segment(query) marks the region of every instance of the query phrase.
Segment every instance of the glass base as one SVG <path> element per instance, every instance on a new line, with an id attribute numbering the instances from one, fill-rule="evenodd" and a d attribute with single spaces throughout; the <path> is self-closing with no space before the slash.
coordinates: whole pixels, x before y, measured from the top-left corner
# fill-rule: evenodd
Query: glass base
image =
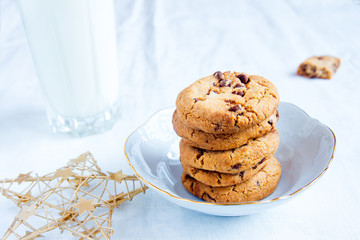
<path id="1" fill-rule="evenodd" d="M 111 108 L 107 109 L 103 112 L 99 114 L 89 117 L 85 118 L 81 117 L 64 117 L 59 115 L 48 113 L 48 116 L 50 124 L 54 133 L 59 133 L 66 134 L 70 135 L 74 137 L 84 137 L 90 135 L 102 133 L 111 129 L 116 121 L 118 120 L 119 116 L 119 106 L 116 105 Z"/>

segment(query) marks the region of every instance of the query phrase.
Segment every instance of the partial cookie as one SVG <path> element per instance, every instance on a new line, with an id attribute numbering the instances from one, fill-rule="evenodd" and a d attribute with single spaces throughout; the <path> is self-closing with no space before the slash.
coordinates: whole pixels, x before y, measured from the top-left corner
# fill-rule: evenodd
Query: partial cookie
<path id="1" fill-rule="evenodd" d="M 247 180 L 254 175 L 264 167 L 268 160 L 264 158 L 250 168 L 239 173 L 230 174 L 228 173 L 220 173 L 220 172 L 204 170 L 185 165 L 183 167 L 184 172 L 190 176 L 198 181 L 203 183 L 214 187 L 225 186 L 229 186 L 241 183 Z"/>
<path id="2" fill-rule="evenodd" d="M 251 75 L 235 72 L 224 72 L 226 73 L 216 72 L 215 74 L 201 79 L 192 84 L 179 93 L 176 102 L 178 116 L 185 124 L 192 128 L 201 130 L 209 133 L 220 134 L 234 133 L 245 129 L 261 122 L 268 118 L 275 113 L 279 103 L 279 95 L 275 85 L 265 78 L 255 75 Z"/>
<path id="3" fill-rule="evenodd" d="M 257 138 L 265 134 L 275 128 L 275 126 L 278 120 L 278 111 L 269 118 L 262 122 L 252 126 L 242 131 L 236 133 L 230 134 L 217 134 L 207 133 L 203 131 L 191 128 L 184 124 L 180 119 L 177 114 L 177 110 L 175 110 L 172 121 L 175 132 L 181 137 L 182 137 L 185 143 L 191 146 L 208 150 L 227 150 L 237 148 L 243 145 L 250 139 Z"/>
<path id="4" fill-rule="evenodd" d="M 302 63 L 300 65 L 297 70 L 297 74 L 301 76 L 304 76 L 310 78 L 316 78 L 331 79 L 339 67 L 340 65 L 340 59 L 335 57 L 329 56 L 320 56 L 318 57 L 312 57 L 306 60 Z"/>
<path id="5" fill-rule="evenodd" d="M 182 165 L 188 165 L 195 168 L 226 173 L 240 173 L 240 172 L 251 168 L 264 158 L 266 158 L 275 153 L 279 145 L 279 135 L 277 130 L 273 128 L 273 130 L 261 137 L 247 141 L 247 144 L 235 149 L 223 151 L 216 151 L 199 149 L 186 144 L 182 139 L 180 142 L 180 158 Z"/>
<path id="6" fill-rule="evenodd" d="M 274 192 L 280 180 L 281 176 L 281 167 L 279 161 L 275 157 L 271 157 L 266 165 L 256 174 L 248 180 L 242 183 L 231 186 L 223 187 L 213 187 L 202 183 L 196 180 L 188 175 L 184 172 L 182 175 L 182 182 L 186 190 L 192 194 L 206 201 L 211 202 L 229 202 L 233 203 L 238 202 L 242 202 L 255 201 L 260 200 L 268 196 Z"/>

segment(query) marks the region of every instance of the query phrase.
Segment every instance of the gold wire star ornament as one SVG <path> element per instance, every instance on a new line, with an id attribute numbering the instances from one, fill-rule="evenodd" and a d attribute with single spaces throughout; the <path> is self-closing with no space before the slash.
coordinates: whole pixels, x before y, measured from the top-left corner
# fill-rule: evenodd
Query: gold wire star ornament
<path id="1" fill-rule="evenodd" d="M 31 177 L 29 173 L 20 175 L 14 179 L 5 179 L 0 182 L 0 190 L 3 195 L 13 201 L 16 205 L 20 207 L 20 212 L 16 216 L 2 239 L 12 238 L 19 239 L 32 239 L 43 236 L 42 234 L 52 230 L 57 229 L 70 232 L 81 239 L 109 239 L 114 232 L 111 226 L 113 209 L 125 201 L 130 200 L 136 195 L 142 192 L 144 193 L 147 188 L 134 176 L 123 175 L 121 171 L 107 175 L 103 173 L 97 164 L 91 153 L 88 152 L 81 155 L 77 158 L 69 161 L 68 165 L 44 176 Z M 18 185 L 14 183 L 21 181 Z"/>
<path id="2" fill-rule="evenodd" d="M 94 211 L 95 209 L 94 204 L 93 206 L 94 199 L 91 199 L 87 200 L 82 197 L 80 197 L 78 202 L 77 203 L 72 205 L 72 207 L 77 208 L 80 215 L 84 213 L 86 211 Z"/>
<path id="3" fill-rule="evenodd" d="M 83 163 L 86 161 L 87 157 L 87 153 L 83 153 L 85 154 L 82 154 L 76 158 L 74 159 L 72 159 L 71 158 L 70 163 L 76 164 Z"/>
<path id="4" fill-rule="evenodd" d="M 20 211 L 16 217 L 17 218 L 22 220 L 26 220 L 31 216 L 36 214 L 37 213 L 36 208 L 36 204 L 34 203 L 29 206 L 25 206 L 27 205 L 22 206 Z"/>
<path id="5" fill-rule="evenodd" d="M 83 180 L 85 179 L 77 178 L 76 179 L 68 180 L 69 184 L 75 185 L 73 186 L 76 187 L 82 186 L 85 187 L 89 187 L 89 183 L 86 181 Z"/>
<path id="6" fill-rule="evenodd" d="M 66 179 L 70 178 L 69 177 L 74 175 L 74 173 L 73 173 L 71 168 L 66 168 L 62 169 L 59 169 L 55 172 L 54 177 L 60 177 Z"/>
<path id="7" fill-rule="evenodd" d="M 17 182 L 19 183 L 17 184 L 20 184 L 24 181 L 32 177 L 30 176 L 31 172 L 30 172 L 29 172 L 25 174 L 19 174 L 19 176 L 13 180 Z"/>
<path id="8" fill-rule="evenodd" d="M 108 171 L 109 177 L 112 181 L 113 180 L 117 181 L 118 183 L 122 183 L 121 182 L 124 178 L 128 176 L 129 175 L 122 174 L 122 170 L 119 171 L 115 173 L 109 172 Z"/>

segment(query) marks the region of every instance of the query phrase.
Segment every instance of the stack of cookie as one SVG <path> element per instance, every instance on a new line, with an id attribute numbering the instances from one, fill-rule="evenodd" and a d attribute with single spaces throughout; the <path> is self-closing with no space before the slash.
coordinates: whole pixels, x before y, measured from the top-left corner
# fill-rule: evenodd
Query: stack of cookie
<path id="1" fill-rule="evenodd" d="M 280 179 L 281 171 L 280 164 L 273 155 L 279 146 L 279 135 L 275 127 L 278 119 L 277 109 L 279 102 L 279 95 L 275 86 L 268 80 L 260 76 L 234 72 L 218 72 L 197 81 L 179 93 L 176 103 L 177 108 L 173 115 L 173 124 L 175 132 L 182 138 L 180 142 L 180 157 L 183 168 L 182 182 L 187 191 L 198 197 L 210 202 L 243 202 L 259 200 L 269 195 L 275 190 Z"/>

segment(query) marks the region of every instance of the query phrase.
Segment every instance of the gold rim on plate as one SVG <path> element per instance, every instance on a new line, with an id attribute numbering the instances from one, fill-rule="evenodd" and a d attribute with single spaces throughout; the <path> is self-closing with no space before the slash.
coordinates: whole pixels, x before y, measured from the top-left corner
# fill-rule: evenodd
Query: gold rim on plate
<path id="1" fill-rule="evenodd" d="M 145 123 L 141 125 L 132 132 L 127 138 L 124 145 L 124 152 L 128 163 L 138 178 L 146 184 L 163 193 L 171 197 L 181 201 L 190 202 L 198 204 L 209 205 L 224 205 L 222 206 L 231 205 L 241 205 L 256 204 L 260 204 L 272 202 L 285 199 L 290 197 L 313 184 L 316 180 L 322 176 L 327 170 L 334 157 L 335 150 L 336 146 L 336 138 L 335 134 L 332 129 L 320 122 L 323 125 L 328 128 L 331 132 L 333 136 L 334 140 L 334 146 L 332 154 L 330 159 L 326 167 L 319 175 L 306 185 L 299 189 L 288 195 L 281 196 L 277 198 L 268 200 L 260 200 L 256 201 L 232 203 L 220 202 L 215 202 L 215 203 L 203 201 L 203 202 L 198 201 L 184 198 L 175 196 L 167 191 L 163 190 L 146 180 L 141 176 L 137 172 L 134 168 L 130 161 L 126 151 L 126 147 L 128 140 L 136 131 L 142 127 L 154 116 L 158 113 L 169 108 L 164 108 L 154 113 Z M 295 107 L 302 112 L 312 119 L 307 113 L 295 105 L 287 102 L 282 103 L 290 104 Z"/>

